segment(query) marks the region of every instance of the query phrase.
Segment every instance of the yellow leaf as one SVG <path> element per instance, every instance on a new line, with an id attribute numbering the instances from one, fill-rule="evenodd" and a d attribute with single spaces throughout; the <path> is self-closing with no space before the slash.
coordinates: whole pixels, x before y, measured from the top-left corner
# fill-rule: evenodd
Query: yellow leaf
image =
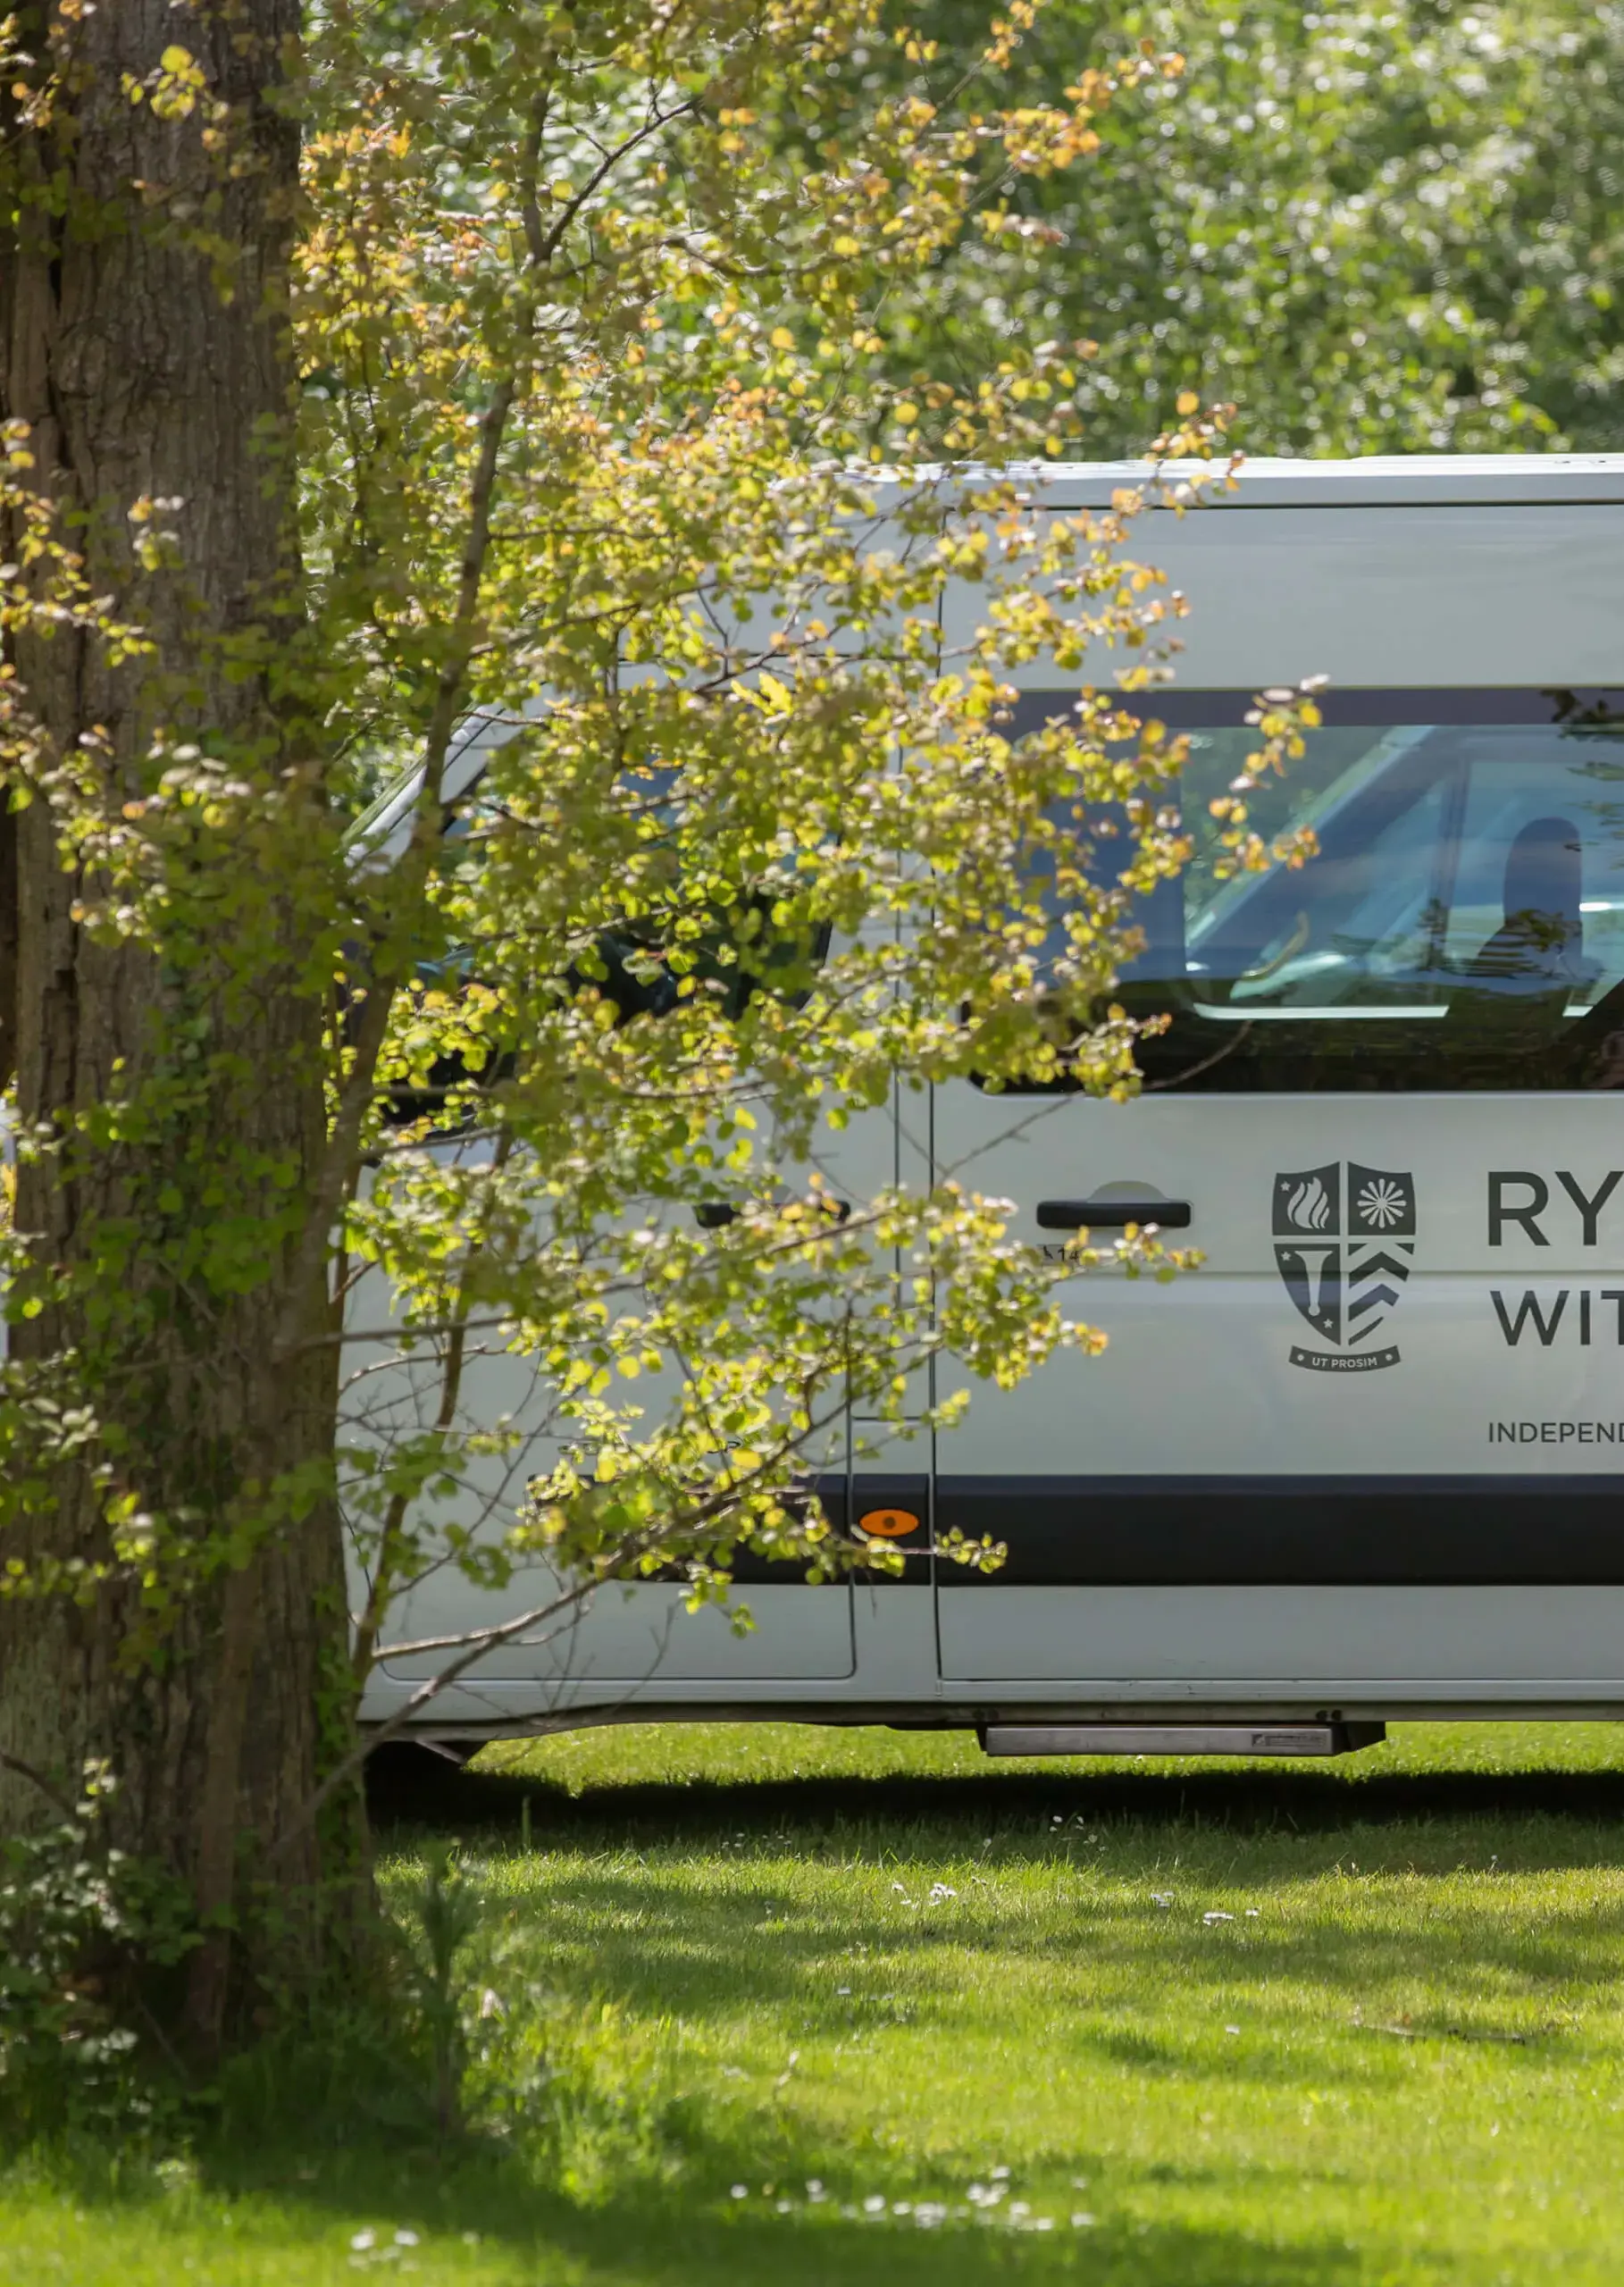
<path id="1" fill-rule="evenodd" d="M 1199 407 L 1200 400 L 1198 394 L 1194 390 L 1186 390 L 1180 392 L 1176 400 L 1176 409 L 1179 415 L 1186 417 L 1195 413 Z"/>
<path id="2" fill-rule="evenodd" d="M 178 45 L 171 45 L 163 50 L 160 59 L 161 66 L 164 72 L 174 78 L 190 72 L 195 61 L 189 52 Z"/>

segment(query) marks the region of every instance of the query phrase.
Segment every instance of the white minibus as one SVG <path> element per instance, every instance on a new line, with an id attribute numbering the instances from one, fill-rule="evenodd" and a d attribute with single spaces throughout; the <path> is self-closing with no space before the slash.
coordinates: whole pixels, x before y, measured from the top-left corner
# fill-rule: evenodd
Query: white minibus
<path id="1" fill-rule="evenodd" d="M 862 1424 L 822 1484 L 837 1520 L 886 1515 L 905 1574 L 817 1586 L 742 1567 L 749 1635 L 661 1582 L 602 1588 L 576 1626 L 540 1645 L 511 1640 L 423 1709 L 417 1735 L 445 1747 L 593 1722 L 723 1715 L 978 1730 L 992 1751 L 1336 1751 L 1377 1737 L 1385 1718 L 1624 1715 L 1624 456 L 1250 463 L 1238 490 L 1185 516 L 1151 509 L 1131 545 L 1190 599 L 1176 685 L 1146 704 L 1192 739 L 1183 800 L 1203 804 L 1235 776 L 1253 739 L 1243 719 L 1259 688 L 1323 674 L 1325 727 L 1253 815 L 1269 832 L 1311 824 L 1318 856 L 1218 883 L 1195 863 L 1146 903 L 1146 947 L 1122 981 L 1129 1007 L 1174 1020 L 1143 1051 L 1144 1093 L 1127 1104 L 952 1082 L 908 1103 L 875 1165 L 911 1155 L 1013 1204 L 1011 1231 L 1038 1246 L 1148 1219 L 1202 1252 L 1203 1266 L 1168 1284 L 1099 1278 L 1078 1301 L 1110 1339 L 1098 1359 L 1066 1351 L 1009 1393 L 977 1386 L 961 1426 L 861 1461 Z M 444 1572 L 413 1597 L 408 1634 L 446 1635 L 540 1602 L 533 1579 L 491 1596 Z M 1134 469 L 1076 465 L 1034 479 L 1055 511 L 1104 505 Z M 1008 1562 L 990 1574 L 932 1561 L 933 1537 L 955 1527 L 1007 1543 Z M 373 1725 L 396 1713 L 429 1671 L 410 1662 L 373 1674 L 364 1713 Z M 1076 691 L 1038 666 L 1021 676 L 1023 725 L 1069 708 Z M 981 607 L 969 588 L 948 595 L 947 624 Z M 921 1403 L 953 1386 L 944 1361 Z"/>

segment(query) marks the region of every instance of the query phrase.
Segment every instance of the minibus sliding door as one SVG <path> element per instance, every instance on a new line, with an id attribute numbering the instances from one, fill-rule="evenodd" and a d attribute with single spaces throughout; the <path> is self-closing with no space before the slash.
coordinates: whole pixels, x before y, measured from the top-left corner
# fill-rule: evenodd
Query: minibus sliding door
<path id="1" fill-rule="evenodd" d="M 1261 831 L 1311 825 L 1319 855 L 1224 884 L 1204 850 L 1144 911 L 1147 947 L 1119 988 L 1131 1010 L 1171 1013 L 1168 1033 L 1143 1044 L 1143 1094 L 1126 1105 L 952 1083 L 936 1091 L 936 1173 L 1010 1201 L 1016 1236 L 1059 1250 L 1084 1226 L 1102 1244 L 1129 1215 L 1204 1258 L 1168 1285 L 1105 1272 L 1068 1284 L 1070 1313 L 1106 1330 L 1103 1356 L 1066 1350 L 1010 1394 L 975 1386 L 965 1424 L 936 1439 L 935 1526 L 1007 1541 L 1009 1562 L 992 1578 L 940 1564 L 936 1604 L 942 1675 L 957 1682 L 1040 1684 L 1089 1701 L 1616 1699 L 1624 1654 L 1624 1139 L 1615 1092 L 1624 1084 L 1624 741 L 1613 714 L 1543 691 L 1333 692 L 1305 761 L 1257 804 Z M 1193 740 L 1183 808 L 1200 842 L 1210 794 L 1236 775 L 1249 745 L 1243 692 L 1176 695 Z"/>

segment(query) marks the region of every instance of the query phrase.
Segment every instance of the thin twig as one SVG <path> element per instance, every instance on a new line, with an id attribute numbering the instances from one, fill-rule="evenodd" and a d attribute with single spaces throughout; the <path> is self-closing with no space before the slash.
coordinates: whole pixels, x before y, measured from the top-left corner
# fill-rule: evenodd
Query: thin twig
<path id="1" fill-rule="evenodd" d="M 79 1815 L 77 1806 L 66 1797 L 36 1768 L 22 1759 L 6 1752 L 0 1752 L 0 1767 L 25 1779 L 42 1793 L 48 1800 L 68 1818 L 74 1819 Z"/>

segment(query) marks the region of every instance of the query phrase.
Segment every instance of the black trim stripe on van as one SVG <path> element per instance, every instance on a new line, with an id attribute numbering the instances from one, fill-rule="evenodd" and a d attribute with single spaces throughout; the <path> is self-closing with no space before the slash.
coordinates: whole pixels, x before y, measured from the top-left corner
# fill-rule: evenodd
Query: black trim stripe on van
<path id="1" fill-rule="evenodd" d="M 1624 1585 L 1624 1476 L 1235 1477 L 1091 1478 L 943 1475 L 934 1486 L 934 1529 L 1007 1543 L 1008 1562 L 991 1575 L 938 1563 L 937 1582 L 943 1589 L 1120 1586 L 1488 1586 Z"/>

